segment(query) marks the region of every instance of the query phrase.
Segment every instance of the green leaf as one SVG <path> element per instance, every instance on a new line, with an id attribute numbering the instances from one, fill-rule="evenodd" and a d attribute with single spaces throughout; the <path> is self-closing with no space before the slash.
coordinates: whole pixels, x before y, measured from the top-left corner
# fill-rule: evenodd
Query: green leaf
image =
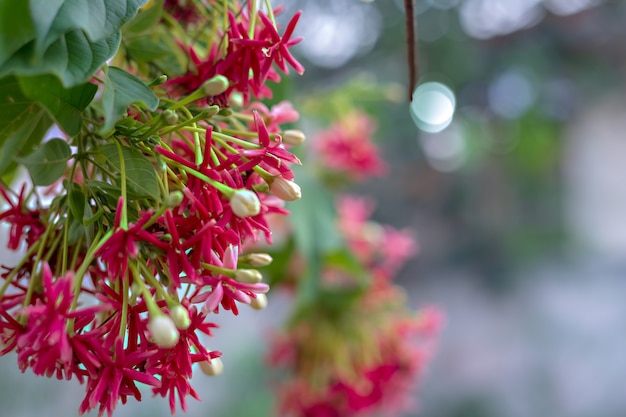
<path id="1" fill-rule="evenodd" d="M 68 87 L 84 83 L 117 51 L 121 38 L 121 27 L 134 16 L 147 0 L 22 0 L 0 0 L 0 77 L 7 74 L 28 75 L 55 74 Z M 12 21 L 15 13 L 15 22 Z"/>
<path id="2" fill-rule="evenodd" d="M 127 55 L 134 60 L 145 62 L 155 61 L 166 57 L 171 53 L 171 49 L 164 43 L 147 36 L 143 36 L 132 39 L 125 44 Z"/>
<path id="3" fill-rule="evenodd" d="M 119 32 L 98 41 L 90 41 L 83 32 L 75 31 L 64 35 L 49 46 L 42 57 L 36 57 L 34 51 L 35 44 L 31 42 L 15 54 L 11 58 L 4 66 L 0 66 L 0 76 L 11 73 L 28 76 L 47 74 L 54 74 L 61 80 L 64 86 L 69 87 L 87 82 L 94 72 L 100 68 L 117 50 L 120 44 L 121 36 Z"/>
<path id="4" fill-rule="evenodd" d="M 116 122 L 123 117 L 125 112 L 131 104 L 140 103 L 152 111 L 156 110 L 159 100 L 149 87 L 143 81 L 131 74 L 117 67 L 108 67 L 105 80 L 103 96 L 104 117 L 105 121 L 101 131 L 106 132 L 113 128 Z"/>
<path id="5" fill-rule="evenodd" d="M 139 12 L 123 29 L 124 34 L 136 34 L 141 33 L 153 28 L 160 20 L 163 8 L 164 0 L 155 0 L 151 6 L 145 10 Z"/>
<path id="6" fill-rule="evenodd" d="M 69 204 L 71 212 L 74 218 L 80 222 L 82 222 L 85 214 L 85 207 L 87 204 L 86 195 L 83 193 L 82 188 L 79 184 L 72 182 L 69 188 L 68 197 Z"/>
<path id="7" fill-rule="evenodd" d="M 67 163 L 71 156 L 71 149 L 65 140 L 58 138 L 54 138 L 44 144 L 28 156 L 15 159 L 20 163 L 26 166 L 33 180 L 34 185 L 41 186 L 51 185 L 61 177 L 66 169 Z"/>
<path id="8" fill-rule="evenodd" d="M 292 211 L 291 215 L 294 226 L 296 246 L 307 261 L 307 269 L 299 285 L 296 300 L 299 309 L 308 309 L 315 303 L 321 292 L 320 279 L 321 266 L 325 254 L 339 249 L 343 244 L 341 237 L 337 234 L 336 221 L 336 216 L 333 199 L 327 190 L 313 177 L 301 169 L 296 169 L 297 181 L 302 190 L 302 199 L 291 204 L 297 205 L 297 209 Z"/>
<path id="9" fill-rule="evenodd" d="M 44 109 L 40 109 L 28 119 L 28 123 L 24 123 L 16 130 L 12 132 L 0 146 L 0 176 L 4 176 L 17 166 L 15 158 L 26 155 L 32 152 L 34 147 L 40 144 L 43 137 L 51 125 L 52 121 Z"/>
<path id="10" fill-rule="evenodd" d="M 26 44 L 36 38 L 35 29 L 31 20 L 28 1 L 0 0 L 0 66 L 13 54 Z"/>
<path id="11" fill-rule="evenodd" d="M 15 77 L 0 78 L 0 146 L 17 130 L 30 119 L 34 117 L 38 111 L 36 103 L 24 96 L 20 88 L 19 83 Z"/>
<path id="12" fill-rule="evenodd" d="M 64 88 L 57 78 L 51 75 L 44 75 L 32 77 L 20 77 L 19 80 L 24 95 L 38 102 L 47 109 L 64 131 L 71 136 L 79 134 L 82 123 L 82 112 L 92 100 L 97 91 L 97 86 L 88 82 L 68 89 Z"/>
<path id="13" fill-rule="evenodd" d="M 122 150 L 124 161 L 128 192 L 128 197 L 132 199 L 138 199 L 147 198 L 158 199 L 160 195 L 158 184 L 158 179 L 154 167 L 148 158 L 138 151 L 128 147 L 122 146 Z M 120 162 L 120 157 L 116 144 L 108 144 L 100 147 L 99 152 L 109 166 L 117 173 L 121 173 Z"/>

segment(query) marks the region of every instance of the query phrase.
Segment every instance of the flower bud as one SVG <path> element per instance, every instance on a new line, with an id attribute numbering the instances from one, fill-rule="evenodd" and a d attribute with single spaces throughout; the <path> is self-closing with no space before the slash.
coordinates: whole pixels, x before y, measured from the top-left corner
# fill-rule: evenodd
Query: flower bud
<path id="1" fill-rule="evenodd" d="M 148 87 L 152 87 L 164 84 L 166 81 L 167 83 L 168 77 L 164 74 L 157 77 L 152 81 L 148 84 Z"/>
<path id="2" fill-rule="evenodd" d="M 191 321 L 187 309 L 181 305 L 176 305 L 170 309 L 170 316 L 177 328 L 181 330 L 185 330 L 189 328 Z"/>
<path id="3" fill-rule="evenodd" d="M 268 304 L 268 302 L 267 298 L 265 294 L 256 294 L 256 298 L 252 298 L 250 304 L 250 306 L 256 310 L 261 310 L 266 308 Z"/>
<path id="4" fill-rule="evenodd" d="M 183 192 L 179 191 L 180 190 L 175 190 L 165 197 L 164 202 L 165 205 L 170 208 L 174 208 L 179 206 L 182 203 L 184 196 Z"/>
<path id="5" fill-rule="evenodd" d="M 258 270 L 252 269 L 239 269 L 235 271 L 235 279 L 240 282 L 245 283 L 254 284 L 258 283 L 262 281 L 262 274 Z"/>
<path id="6" fill-rule="evenodd" d="M 227 78 L 222 75 L 216 75 L 216 76 L 206 81 L 202 86 L 204 93 L 208 96 L 215 96 L 221 94 L 227 90 L 229 86 L 229 82 Z"/>
<path id="7" fill-rule="evenodd" d="M 163 118 L 167 125 L 172 126 L 177 124 L 178 122 L 178 114 L 174 111 L 170 109 L 165 109 L 162 114 Z"/>
<path id="8" fill-rule="evenodd" d="M 270 265 L 273 259 L 269 254 L 265 253 L 253 253 L 245 256 L 244 258 L 247 263 L 253 266 L 257 267 L 261 267 Z"/>
<path id="9" fill-rule="evenodd" d="M 246 189 L 240 189 L 235 191 L 230 200 L 231 208 L 234 214 L 241 218 L 258 215 L 261 208 L 259 198 L 253 191 Z"/>
<path id="10" fill-rule="evenodd" d="M 295 201 L 301 199 L 301 190 L 299 186 L 295 182 L 287 180 L 279 176 L 275 177 L 270 185 L 270 192 L 275 196 L 285 201 Z"/>
<path id="11" fill-rule="evenodd" d="M 223 363 L 220 358 L 215 358 L 200 362 L 200 367 L 203 373 L 208 376 L 216 376 L 222 374 L 223 370 Z"/>
<path id="12" fill-rule="evenodd" d="M 172 348 L 178 343 L 180 334 L 172 318 L 164 314 L 160 314 L 155 317 L 151 317 L 147 326 L 154 342 L 161 348 Z"/>
<path id="13" fill-rule="evenodd" d="M 298 130 L 285 130 L 282 135 L 282 139 L 284 143 L 289 145 L 296 146 L 301 144 L 306 141 L 306 136 L 302 131 Z"/>
<path id="14" fill-rule="evenodd" d="M 204 109 L 205 117 L 208 118 L 214 116 L 220 112 L 220 107 L 216 105 L 212 105 Z"/>

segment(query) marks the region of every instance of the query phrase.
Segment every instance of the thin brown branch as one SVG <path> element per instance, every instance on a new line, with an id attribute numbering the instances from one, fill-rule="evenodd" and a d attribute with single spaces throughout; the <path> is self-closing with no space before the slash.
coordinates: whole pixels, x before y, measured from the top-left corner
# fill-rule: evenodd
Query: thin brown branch
<path id="1" fill-rule="evenodd" d="M 405 22 L 406 28 L 406 41 L 409 78 L 408 93 L 409 101 L 412 101 L 413 92 L 416 85 L 418 74 L 419 74 L 418 69 L 416 53 L 417 34 L 415 29 L 414 8 L 413 0 L 405 0 L 404 2 L 406 18 Z"/>

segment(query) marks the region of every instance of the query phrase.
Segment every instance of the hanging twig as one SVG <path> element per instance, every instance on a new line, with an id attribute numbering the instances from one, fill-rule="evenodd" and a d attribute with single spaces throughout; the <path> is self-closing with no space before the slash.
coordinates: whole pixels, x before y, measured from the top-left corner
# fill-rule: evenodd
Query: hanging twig
<path id="1" fill-rule="evenodd" d="M 416 85 L 416 81 L 419 75 L 419 71 L 417 63 L 416 53 L 417 33 L 416 35 L 414 16 L 414 7 L 413 0 L 406 0 L 404 1 L 406 17 L 405 23 L 406 27 L 406 36 L 407 54 L 408 64 L 409 80 L 408 91 L 409 101 L 412 101 L 413 92 Z"/>

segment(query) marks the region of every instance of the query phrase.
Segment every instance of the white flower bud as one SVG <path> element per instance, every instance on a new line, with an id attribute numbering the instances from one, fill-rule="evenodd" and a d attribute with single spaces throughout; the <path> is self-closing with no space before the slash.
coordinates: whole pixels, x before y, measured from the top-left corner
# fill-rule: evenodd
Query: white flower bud
<path id="1" fill-rule="evenodd" d="M 165 205 L 170 208 L 174 208 L 179 206 L 182 202 L 184 198 L 184 194 L 180 191 L 178 190 L 174 190 L 176 191 L 173 191 L 165 197 L 164 202 Z"/>
<path id="2" fill-rule="evenodd" d="M 247 263 L 253 266 L 257 267 L 261 267 L 270 265 L 273 259 L 269 254 L 265 253 L 252 253 L 244 257 Z"/>
<path id="3" fill-rule="evenodd" d="M 285 201 L 295 201 L 301 199 L 301 190 L 298 184 L 292 181 L 287 180 L 279 176 L 275 177 L 270 185 L 270 192 L 275 196 Z"/>
<path id="4" fill-rule="evenodd" d="M 252 269 L 239 269 L 235 271 L 235 279 L 240 282 L 245 283 L 253 284 L 258 283 L 262 281 L 262 274 L 258 270 Z"/>
<path id="5" fill-rule="evenodd" d="M 202 86 L 204 93 L 208 96 L 215 96 L 221 94 L 227 90 L 229 86 L 229 82 L 227 78 L 222 75 L 218 75 L 205 82 Z"/>
<path id="6" fill-rule="evenodd" d="M 256 310 L 261 310 L 266 308 L 268 304 L 268 302 L 267 298 L 265 294 L 256 294 L 256 298 L 252 298 L 250 304 L 250 306 Z"/>
<path id="7" fill-rule="evenodd" d="M 174 111 L 170 109 L 167 109 L 162 112 L 163 118 L 167 125 L 172 126 L 177 124 L 179 119 L 178 114 Z"/>
<path id="8" fill-rule="evenodd" d="M 306 139 L 305 135 L 302 131 L 298 130 L 287 130 L 283 132 L 282 137 L 283 142 L 289 145 L 296 146 L 302 144 Z"/>
<path id="9" fill-rule="evenodd" d="M 220 358 L 215 358 L 200 362 L 200 367 L 203 373 L 208 376 L 216 376 L 222 374 L 223 370 L 223 363 Z"/>
<path id="10" fill-rule="evenodd" d="M 242 218 L 250 216 L 254 216 L 260 213 L 261 205 L 258 196 L 253 191 L 246 189 L 238 189 L 233 195 L 230 200 L 231 208 L 234 214 Z"/>
<path id="11" fill-rule="evenodd" d="M 172 318 L 164 314 L 160 314 L 151 318 L 147 326 L 154 342 L 161 348 L 172 348 L 178 343 L 180 334 Z"/>
<path id="12" fill-rule="evenodd" d="M 187 309 L 181 305 L 176 305 L 170 309 L 170 316 L 178 329 L 185 330 L 189 328 L 191 321 Z"/>

